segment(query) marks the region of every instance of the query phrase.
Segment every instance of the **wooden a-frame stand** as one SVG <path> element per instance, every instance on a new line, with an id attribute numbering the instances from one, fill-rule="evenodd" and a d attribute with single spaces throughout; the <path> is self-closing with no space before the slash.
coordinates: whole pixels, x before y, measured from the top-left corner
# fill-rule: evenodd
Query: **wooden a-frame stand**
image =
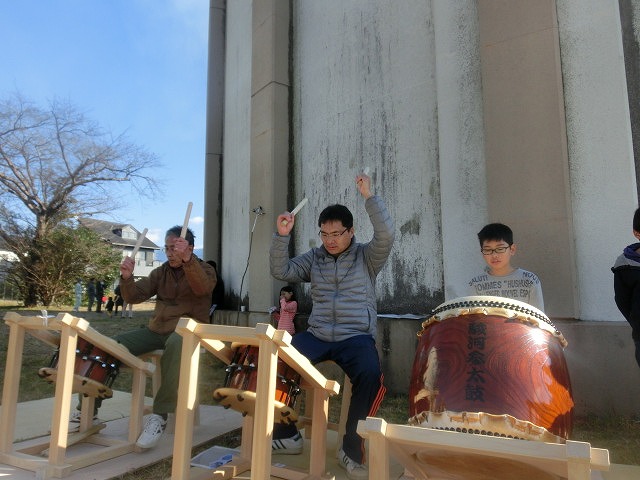
<path id="1" fill-rule="evenodd" d="M 67 477 L 74 470 L 98 463 L 136 450 L 135 443 L 142 428 L 146 376 L 152 376 L 155 366 L 132 355 L 124 346 L 92 329 L 86 320 L 64 313 L 50 319 L 46 315 L 27 317 L 9 311 L 5 316 L 5 322 L 10 328 L 0 419 L 2 430 L 0 437 L 0 462 L 34 472 L 39 479 Z M 98 433 L 106 424 L 93 425 L 94 397 L 88 396 L 83 397 L 79 432 L 69 435 L 69 422 L 74 386 L 74 369 L 78 336 L 121 361 L 123 365 L 132 368 L 132 391 L 131 412 L 127 441 L 109 438 Z M 59 352 L 50 441 L 16 451 L 13 444 L 19 385 L 26 332 L 46 343 L 59 348 Z M 89 452 L 75 455 L 67 455 L 67 447 L 82 442 L 89 443 L 100 448 L 91 448 Z"/>
<path id="2" fill-rule="evenodd" d="M 255 328 L 204 324 L 188 319 L 181 319 L 176 330 L 183 338 L 179 389 L 174 442 L 172 478 L 178 480 L 191 478 L 230 479 L 250 470 L 252 480 L 268 479 L 272 476 L 291 480 L 314 479 L 330 479 L 335 477 L 326 475 L 325 465 L 326 455 L 326 433 L 328 421 L 328 407 L 329 397 L 338 393 L 340 386 L 336 381 L 326 379 L 309 361 L 292 346 L 290 334 L 283 330 L 275 330 L 270 324 L 258 323 Z M 233 351 L 225 342 L 237 343 L 259 347 L 255 410 L 253 419 L 248 416 L 244 418 L 239 458 L 215 470 L 205 470 L 196 468 L 191 472 L 190 462 L 200 349 L 201 345 L 226 364 L 231 364 Z M 301 388 L 313 390 L 313 405 L 309 471 L 271 465 L 272 440 L 274 417 L 274 405 L 278 356 L 303 377 Z"/>
<path id="3" fill-rule="evenodd" d="M 607 449 L 591 448 L 590 443 L 571 441 L 561 444 L 468 434 L 416 426 L 388 424 L 381 418 L 369 417 L 365 420 L 359 421 L 357 430 L 360 435 L 369 440 L 369 480 L 389 480 L 389 460 L 392 455 L 405 467 L 405 471 L 417 479 L 425 479 L 434 478 L 427 465 L 417 459 L 416 453 L 432 450 L 445 451 L 453 455 L 468 455 L 478 459 L 484 457 L 494 462 L 503 459 L 532 466 L 540 472 L 571 480 L 591 480 L 591 469 L 605 471 L 609 469 L 609 453 Z M 522 478 L 522 476 L 512 476 L 509 478 Z"/>

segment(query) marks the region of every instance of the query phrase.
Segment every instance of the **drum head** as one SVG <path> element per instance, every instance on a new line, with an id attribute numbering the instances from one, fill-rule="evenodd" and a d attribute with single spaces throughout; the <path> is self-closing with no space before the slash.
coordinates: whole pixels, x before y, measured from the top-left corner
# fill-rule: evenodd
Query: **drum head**
<path id="1" fill-rule="evenodd" d="M 101 383 L 89 378 L 75 374 L 73 375 L 73 391 L 82 393 L 83 395 L 103 399 L 112 398 L 113 394 L 112 389 Z M 57 381 L 57 369 L 47 367 L 39 368 L 38 375 L 48 382 L 53 383 Z"/>
<path id="2" fill-rule="evenodd" d="M 567 342 L 563 335 L 543 312 L 529 304 L 508 298 L 489 296 L 468 296 L 454 299 L 437 306 L 432 312 L 432 316 L 422 323 L 423 330 L 435 322 L 470 314 L 496 315 L 508 319 L 531 325 L 547 331 L 556 337 L 563 347 L 567 346 Z"/>
<path id="3" fill-rule="evenodd" d="M 254 416 L 256 399 L 256 394 L 252 391 L 241 390 L 233 388 L 217 388 L 213 394 L 213 398 L 226 408 L 231 408 L 245 415 Z M 274 400 L 274 422 L 285 424 L 292 424 L 298 421 L 298 415 L 296 411 L 290 407 L 279 401 Z"/>

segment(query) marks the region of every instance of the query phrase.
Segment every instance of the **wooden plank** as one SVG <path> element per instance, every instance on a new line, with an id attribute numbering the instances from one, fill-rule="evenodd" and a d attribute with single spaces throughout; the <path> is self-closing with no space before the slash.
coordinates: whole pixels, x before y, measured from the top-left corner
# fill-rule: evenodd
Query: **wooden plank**
<path id="1" fill-rule="evenodd" d="M 271 466 L 271 460 L 274 414 L 275 386 L 277 371 L 277 348 L 270 339 L 263 336 L 259 344 L 258 363 L 259 367 L 257 376 L 256 397 L 253 428 L 253 448 L 251 460 L 252 478 L 268 478 Z"/>
<path id="2" fill-rule="evenodd" d="M 134 368 L 132 378 L 131 405 L 128 432 L 128 441 L 134 445 L 142 429 L 145 405 L 144 405 L 146 381 L 146 376 L 142 370 Z"/>
<path id="3" fill-rule="evenodd" d="M 425 476 L 416 463 L 408 459 L 409 454 L 402 455 L 402 451 L 429 449 L 447 450 L 453 453 L 464 453 L 509 459 L 531 465 L 546 472 L 561 476 L 570 480 L 589 480 L 591 476 L 591 469 L 608 469 L 608 456 L 600 449 L 592 449 L 588 443 L 582 442 L 568 441 L 564 444 L 558 444 L 476 435 L 465 434 L 422 427 L 388 424 L 381 427 L 381 420 L 370 417 L 358 423 L 358 434 L 370 439 L 370 459 L 389 454 L 379 442 L 371 441 L 375 436 L 384 434 L 386 441 L 390 443 L 390 449 L 394 454 L 401 453 L 398 457 L 415 477 Z"/>
<path id="4" fill-rule="evenodd" d="M 369 455 L 369 480 L 388 480 L 390 471 L 389 468 L 389 452 L 387 439 L 385 437 L 386 427 L 387 423 L 381 419 L 374 419 L 378 424 L 376 428 L 370 428 L 369 443 L 369 450 L 376 453 L 373 455 Z"/>
<path id="5" fill-rule="evenodd" d="M 68 436 L 68 428 L 71 404 L 73 385 L 73 380 L 78 332 L 72 327 L 65 325 L 62 329 L 59 355 L 58 362 L 58 373 L 55 390 L 50 446 L 49 451 L 49 464 L 59 466 L 65 464 L 65 459 Z"/>
<path id="6" fill-rule="evenodd" d="M 309 467 L 309 474 L 319 476 L 325 474 L 326 448 L 327 439 L 326 437 L 328 416 L 329 396 L 325 390 L 320 388 L 313 389 L 313 401 L 312 422 L 313 426 L 311 434 L 311 445 Z"/>
<path id="7" fill-rule="evenodd" d="M 198 373 L 200 349 L 199 340 L 197 336 L 187 330 L 183 329 L 180 333 L 182 337 L 182 346 L 178 400 L 176 410 L 176 420 L 173 455 L 172 478 L 177 479 L 188 478 L 190 465 L 193 431 L 193 412 L 196 405 Z"/>
<path id="8" fill-rule="evenodd" d="M 209 339 L 201 339 L 201 345 L 207 350 L 211 353 L 217 358 L 227 365 L 230 364 L 233 358 L 234 350 L 232 349 L 223 342 L 219 340 Z"/>
<path id="9" fill-rule="evenodd" d="M 24 345 L 25 329 L 14 321 L 9 323 L 9 337 L 2 398 L 2 407 L 0 410 L 0 422 L 3 432 L 0 436 L 0 452 L 7 453 L 11 452 L 13 448 L 13 440 L 15 432 L 15 424 L 20 377 Z M 15 314 L 10 316 L 10 312 L 6 314 L 15 320 Z"/>
<path id="10" fill-rule="evenodd" d="M 250 417 L 245 416 L 243 419 L 242 432 L 241 438 L 240 453 L 241 458 L 252 459 L 253 443 L 253 424 L 254 420 Z"/>
<path id="11" fill-rule="evenodd" d="M 54 333 L 49 330 L 40 330 L 30 329 L 29 334 L 35 338 L 55 348 L 59 346 L 60 339 L 59 335 Z"/>
<path id="12" fill-rule="evenodd" d="M 258 340 L 255 335 L 255 329 L 250 327 L 245 327 L 209 324 L 203 324 L 191 319 L 184 318 L 180 319 L 175 331 L 182 335 L 188 331 L 197 335 L 200 339 L 215 340 L 226 342 L 239 342 L 248 345 L 258 345 Z"/>

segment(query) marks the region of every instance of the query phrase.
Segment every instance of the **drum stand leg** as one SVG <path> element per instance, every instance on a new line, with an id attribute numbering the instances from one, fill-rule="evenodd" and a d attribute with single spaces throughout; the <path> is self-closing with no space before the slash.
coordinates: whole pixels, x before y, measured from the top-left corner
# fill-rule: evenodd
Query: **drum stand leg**
<path id="1" fill-rule="evenodd" d="M 81 414 L 80 421 L 79 432 L 83 432 L 89 429 L 93 424 L 93 420 L 95 409 L 95 397 L 83 396 L 81 403 Z"/>

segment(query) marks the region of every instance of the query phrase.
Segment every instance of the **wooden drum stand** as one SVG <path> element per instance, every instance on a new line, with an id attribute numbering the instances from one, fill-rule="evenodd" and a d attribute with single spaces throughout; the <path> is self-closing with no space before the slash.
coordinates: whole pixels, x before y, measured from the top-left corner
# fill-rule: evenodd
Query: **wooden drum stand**
<path id="1" fill-rule="evenodd" d="M 29 317 L 19 315 L 9 311 L 4 318 L 10 329 L 0 420 L 3 432 L 0 438 L 0 462 L 35 472 L 38 479 L 60 478 L 70 475 L 72 471 L 126 454 L 136 450 L 135 443 L 142 427 L 146 378 L 152 376 L 155 366 L 132 355 L 124 346 L 94 330 L 86 320 L 64 313 L 50 319 L 46 315 Z M 82 411 L 79 432 L 68 436 L 68 428 L 73 394 L 78 388 L 78 378 L 74 374 L 77 348 L 79 337 L 99 348 L 132 370 L 132 383 L 131 412 L 127 440 L 121 440 L 99 434 L 106 424 L 92 425 L 95 397 L 85 396 L 82 401 Z M 16 451 L 13 444 L 19 385 L 24 347 L 25 332 L 48 344 L 59 348 L 58 361 L 53 377 L 56 383 L 50 439 L 48 443 L 31 446 L 23 450 Z M 67 455 L 68 447 L 81 442 L 89 443 L 96 446 L 86 453 Z"/>
<path id="2" fill-rule="evenodd" d="M 268 479 L 272 476 L 293 480 L 312 479 L 328 479 L 325 468 L 329 397 L 338 393 L 340 386 L 336 381 L 326 379 L 309 361 L 292 346 L 290 334 L 283 330 L 275 330 L 270 324 L 258 323 L 255 328 L 205 324 L 189 319 L 181 319 L 176 330 L 183 338 L 178 402 L 177 406 L 172 475 L 173 479 L 203 478 L 224 479 L 233 478 L 250 470 L 252 479 Z M 253 417 L 247 415 L 244 419 L 239 457 L 215 470 L 190 469 L 194 412 L 196 400 L 200 346 L 204 348 L 226 364 L 232 363 L 233 350 L 226 342 L 259 347 L 257 381 Z M 313 412 L 309 468 L 308 472 L 271 464 L 272 441 L 278 357 L 302 376 L 302 388 L 312 391 Z"/>

